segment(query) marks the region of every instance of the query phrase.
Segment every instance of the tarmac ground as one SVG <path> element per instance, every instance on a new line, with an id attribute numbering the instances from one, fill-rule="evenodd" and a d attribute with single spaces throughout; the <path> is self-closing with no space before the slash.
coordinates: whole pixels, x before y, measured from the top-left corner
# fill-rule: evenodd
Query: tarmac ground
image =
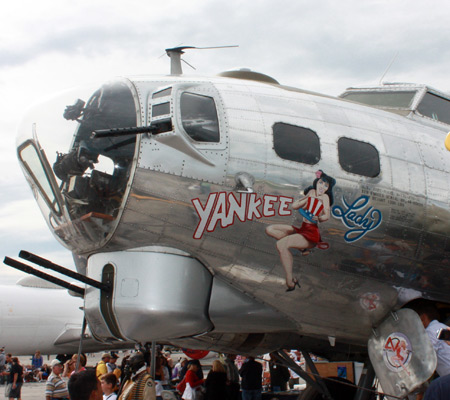
<path id="1" fill-rule="evenodd" d="M 38 382 L 24 383 L 22 387 L 21 394 L 21 400 L 45 400 L 45 391 L 46 381 L 41 381 L 43 382 Z M 4 398 L 5 384 L 0 387 L 0 398 Z"/>

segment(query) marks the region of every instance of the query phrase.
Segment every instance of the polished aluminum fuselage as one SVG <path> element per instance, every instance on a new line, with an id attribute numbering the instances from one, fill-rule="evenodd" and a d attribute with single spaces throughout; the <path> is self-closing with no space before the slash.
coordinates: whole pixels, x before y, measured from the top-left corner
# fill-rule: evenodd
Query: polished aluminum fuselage
<path id="1" fill-rule="evenodd" d="M 149 111 L 155 102 L 152 93 L 170 86 L 172 90 L 169 100 L 173 130 L 156 135 L 144 134 L 137 138 L 135 153 L 126 191 L 114 225 L 102 240 L 93 241 L 85 236 L 72 241 L 68 235 L 63 241 L 78 257 L 78 268 L 83 272 L 89 256 L 100 253 L 147 249 L 156 246 L 181 250 L 204 265 L 210 272 L 257 301 L 272 308 L 293 327 L 293 333 L 321 340 L 334 337 L 337 342 L 365 345 L 372 329 L 389 313 L 413 299 L 422 297 L 450 303 L 450 282 L 448 272 L 450 256 L 449 228 L 450 206 L 450 153 L 444 149 L 445 126 L 434 128 L 392 113 L 334 98 L 260 82 L 221 78 L 193 78 L 181 77 L 133 78 L 127 84 L 134 91 L 139 125 L 146 126 L 154 122 Z M 346 206 L 365 196 L 368 200 L 366 207 L 354 211 L 353 221 L 360 221 L 361 235 L 356 241 L 345 240 L 350 229 L 336 208 L 327 221 L 319 224 L 320 235 L 330 246 L 325 250 L 316 248 L 308 255 L 294 253 L 293 275 L 300 279 L 301 288 L 288 293 L 275 239 L 266 234 L 266 228 L 273 224 L 295 225 L 298 212 L 280 213 L 279 202 L 275 202 L 274 213 L 263 213 L 264 195 L 296 200 L 303 197 L 303 190 L 312 184 L 318 169 L 335 178 L 334 206 L 346 211 Z M 213 143 L 195 143 L 185 135 L 179 115 L 180 95 L 185 90 L 214 98 L 219 119 L 220 141 Z M 314 166 L 281 159 L 274 150 L 273 127 L 276 122 L 299 126 L 315 131 L 320 140 L 321 157 Z M 373 179 L 344 171 L 340 165 L 336 143 L 342 136 L 369 143 L 378 150 L 381 173 Z M 237 200 L 252 197 L 261 212 L 243 220 L 235 216 L 226 228 L 223 223 L 225 209 L 206 208 L 209 198 L 220 193 L 232 193 Z M 193 237 L 200 223 L 199 206 L 203 207 L 207 219 L 216 218 L 217 222 Z M 251 188 L 244 194 L 238 178 L 244 174 L 251 177 Z M 374 209 L 377 213 L 369 225 L 361 223 Z"/>

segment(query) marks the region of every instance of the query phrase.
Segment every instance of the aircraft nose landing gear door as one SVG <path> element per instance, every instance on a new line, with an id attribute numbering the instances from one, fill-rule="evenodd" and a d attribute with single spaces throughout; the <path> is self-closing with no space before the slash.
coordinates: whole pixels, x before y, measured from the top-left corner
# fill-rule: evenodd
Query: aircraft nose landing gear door
<path id="1" fill-rule="evenodd" d="M 378 328 L 374 329 L 374 333 L 369 340 L 368 344 L 369 356 L 384 393 L 402 398 L 413 391 L 430 378 L 436 368 L 436 354 L 420 319 L 416 312 L 410 309 L 402 309 L 390 315 Z"/>
<path id="2" fill-rule="evenodd" d="M 211 83 L 192 84 L 184 83 L 158 89 L 149 95 L 148 125 L 164 120 L 172 120 L 173 131 L 160 133 L 142 140 L 141 144 L 141 154 L 139 162 L 140 167 L 187 178 L 221 185 L 225 180 L 228 155 L 228 128 L 221 99 L 219 93 Z"/>

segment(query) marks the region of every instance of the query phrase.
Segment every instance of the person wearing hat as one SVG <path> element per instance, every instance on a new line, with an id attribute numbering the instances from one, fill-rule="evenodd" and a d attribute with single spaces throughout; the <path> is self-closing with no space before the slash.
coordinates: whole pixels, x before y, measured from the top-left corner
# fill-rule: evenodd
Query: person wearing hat
<path id="1" fill-rule="evenodd" d="M 110 362 L 107 363 L 108 374 L 109 373 L 113 373 L 116 377 L 118 383 L 122 372 L 120 368 L 118 368 L 116 364 L 118 357 L 117 353 L 111 352 L 110 356 L 111 356 Z M 118 387 L 116 387 L 114 391 L 118 391 Z"/>
<path id="2" fill-rule="evenodd" d="M 155 384 L 147 370 L 147 366 L 142 352 L 135 353 L 129 358 L 124 378 L 119 391 L 118 398 L 120 400 L 156 400 L 156 395 Z"/>
<path id="3" fill-rule="evenodd" d="M 51 363 L 52 372 L 51 373 L 47 380 L 45 394 L 47 400 L 55 400 L 53 399 L 65 400 L 69 399 L 69 394 L 67 389 L 66 382 L 62 379 L 61 374 L 63 371 L 64 367 L 60 360 L 54 359 Z"/>
<path id="4" fill-rule="evenodd" d="M 116 364 L 118 357 L 118 356 L 116 353 L 112 352 L 110 354 L 110 360 L 107 364 L 108 373 L 112 372 L 117 368 Z"/>
<path id="5" fill-rule="evenodd" d="M 97 378 L 99 378 L 103 375 L 108 373 L 107 363 L 109 363 L 111 359 L 111 357 L 110 353 L 103 353 L 101 359 L 101 361 L 97 364 L 96 369 L 96 374 Z"/>

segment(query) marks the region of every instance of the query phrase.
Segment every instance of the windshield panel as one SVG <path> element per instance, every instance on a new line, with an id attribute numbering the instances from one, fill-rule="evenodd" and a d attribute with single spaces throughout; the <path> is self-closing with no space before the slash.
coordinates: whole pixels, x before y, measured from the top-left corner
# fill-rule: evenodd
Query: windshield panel
<path id="1" fill-rule="evenodd" d="M 433 119 L 439 121 L 450 124 L 450 101 L 442 97 L 433 94 L 428 91 L 418 106 L 417 110 L 423 115 Z"/>
<path id="2" fill-rule="evenodd" d="M 363 92 L 358 91 L 356 92 L 352 92 L 344 93 L 341 97 L 351 101 L 368 105 L 373 106 L 392 108 L 409 108 L 416 93 L 415 91 L 383 91 L 385 92 L 377 91 L 371 91 Z"/>

